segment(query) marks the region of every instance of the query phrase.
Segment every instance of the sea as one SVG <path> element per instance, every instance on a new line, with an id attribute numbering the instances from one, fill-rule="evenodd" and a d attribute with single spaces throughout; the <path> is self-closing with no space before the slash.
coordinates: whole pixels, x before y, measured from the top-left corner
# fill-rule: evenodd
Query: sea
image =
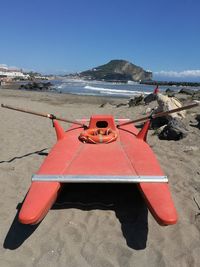
<path id="1" fill-rule="evenodd" d="M 54 85 L 53 87 L 55 91 L 62 93 L 68 93 L 77 95 L 96 96 L 110 97 L 127 98 L 134 97 L 134 96 L 142 94 L 147 95 L 153 92 L 153 91 L 155 87 L 154 85 L 145 85 L 130 81 L 127 82 L 129 83 L 119 83 L 99 81 L 89 81 L 78 79 L 65 78 L 61 80 L 54 81 Z M 160 91 L 163 92 L 168 88 L 170 88 L 170 86 L 159 86 Z M 181 88 L 175 86 L 171 88 L 175 91 L 181 90 L 179 89 Z"/>
<path id="2" fill-rule="evenodd" d="M 137 83 L 138 82 L 129 81 L 126 83 L 111 82 L 97 81 L 92 80 L 92 81 L 70 78 L 62 78 L 62 79 L 50 81 L 53 83 L 53 90 L 60 93 L 68 93 L 76 95 L 86 95 L 110 97 L 125 98 L 130 98 L 142 94 L 147 95 L 153 92 L 155 88 L 155 85 L 148 85 Z M 161 93 L 165 92 L 169 88 L 176 92 L 180 91 L 180 89 L 185 88 L 193 90 L 200 90 L 200 87 L 179 86 L 171 85 L 173 86 L 166 85 L 164 86 L 159 86 L 159 90 Z"/>

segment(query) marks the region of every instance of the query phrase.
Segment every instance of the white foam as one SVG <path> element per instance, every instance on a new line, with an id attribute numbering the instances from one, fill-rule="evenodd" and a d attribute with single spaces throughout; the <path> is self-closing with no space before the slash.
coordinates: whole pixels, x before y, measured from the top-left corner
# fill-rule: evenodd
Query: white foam
<path id="1" fill-rule="evenodd" d="M 119 89 L 104 88 L 92 86 L 86 85 L 88 86 L 83 87 L 88 90 L 99 91 L 100 93 L 113 94 L 128 95 L 144 94 L 149 94 L 149 92 L 136 91 Z"/>

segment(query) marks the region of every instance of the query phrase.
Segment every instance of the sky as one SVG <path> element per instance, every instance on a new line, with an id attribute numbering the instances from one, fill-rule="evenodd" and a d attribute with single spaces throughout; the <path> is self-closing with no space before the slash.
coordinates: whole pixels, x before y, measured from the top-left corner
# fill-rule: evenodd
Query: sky
<path id="1" fill-rule="evenodd" d="M 44 73 L 58 73 L 62 74 L 83 71 L 104 64 L 113 59 L 124 59 L 153 72 L 155 79 L 174 80 L 200 81 L 200 0 L 93 0 L 16 0 L 1 1 L 0 8 L 0 65 L 15 66 L 22 69 L 38 71 Z"/>

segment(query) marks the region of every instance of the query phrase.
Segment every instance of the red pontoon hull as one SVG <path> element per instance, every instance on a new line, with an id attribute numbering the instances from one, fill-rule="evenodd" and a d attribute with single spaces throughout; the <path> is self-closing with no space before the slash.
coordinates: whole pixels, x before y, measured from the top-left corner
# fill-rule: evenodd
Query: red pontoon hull
<path id="1" fill-rule="evenodd" d="M 129 182 L 131 182 L 131 177 L 163 177 L 164 175 L 154 154 L 149 145 L 145 142 L 146 134 L 148 129 L 138 135 L 138 131 L 134 125 L 126 125 L 117 129 L 112 116 L 95 116 L 91 117 L 89 128 L 96 127 L 97 122 L 102 120 L 107 122 L 108 126 L 118 132 L 118 139 L 112 143 L 106 144 L 94 144 L 82 143 L 78 138 L 83 129 L 74 125 L 69 130 L 64 132 L 56 120 L 54 124 L 58 140 L 41 166 L 36 176 L 40 177 L 44 176 L 55 177 L 61 176 L 66 177 L 70 177 L 70 182 L 77 182 L 75 177 L 101 177 L 108 177 L 107 181 L 101 180 L 108 183 L 110 178 L 113 183 L 112 177 L 116 178 L 123 177 L 116 182 L 123 182 L 124 177 L 130 177 Z M 19 216 L 19 222 L 26 224 L 37 224 L 42 220 L 56 200 L 62 186 L 62 182 L 52 181 L 32 181 L 29 191 L 22 206 Z M 159 224 L 164 225 L 175 224 L 177 221 L 177 215 L 170 192 L 168 183 L 164 182 L 139 182 L 138 186 L 144 198 L 151 213 Z"/>

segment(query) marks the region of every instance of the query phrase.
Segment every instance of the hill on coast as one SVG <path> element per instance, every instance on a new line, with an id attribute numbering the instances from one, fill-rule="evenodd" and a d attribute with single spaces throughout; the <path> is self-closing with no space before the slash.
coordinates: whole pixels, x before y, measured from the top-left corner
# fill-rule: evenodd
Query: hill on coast
<path id="1" fill-rule="evenodd" d="M 148 71 L 146 71 L 142 68 L 131 63 L 125 60 L 112 60 L 106 64 L 96 67 L 90 70 L 84 71 L 80 73 L 80 76 L 88 79 L 95 80 L 111 81 L 127 82 L 128 80 L 133 81 L 137 81 L 135 82 L 146 80 L 151 80 L 152 78 L 152 73 Z"/>

